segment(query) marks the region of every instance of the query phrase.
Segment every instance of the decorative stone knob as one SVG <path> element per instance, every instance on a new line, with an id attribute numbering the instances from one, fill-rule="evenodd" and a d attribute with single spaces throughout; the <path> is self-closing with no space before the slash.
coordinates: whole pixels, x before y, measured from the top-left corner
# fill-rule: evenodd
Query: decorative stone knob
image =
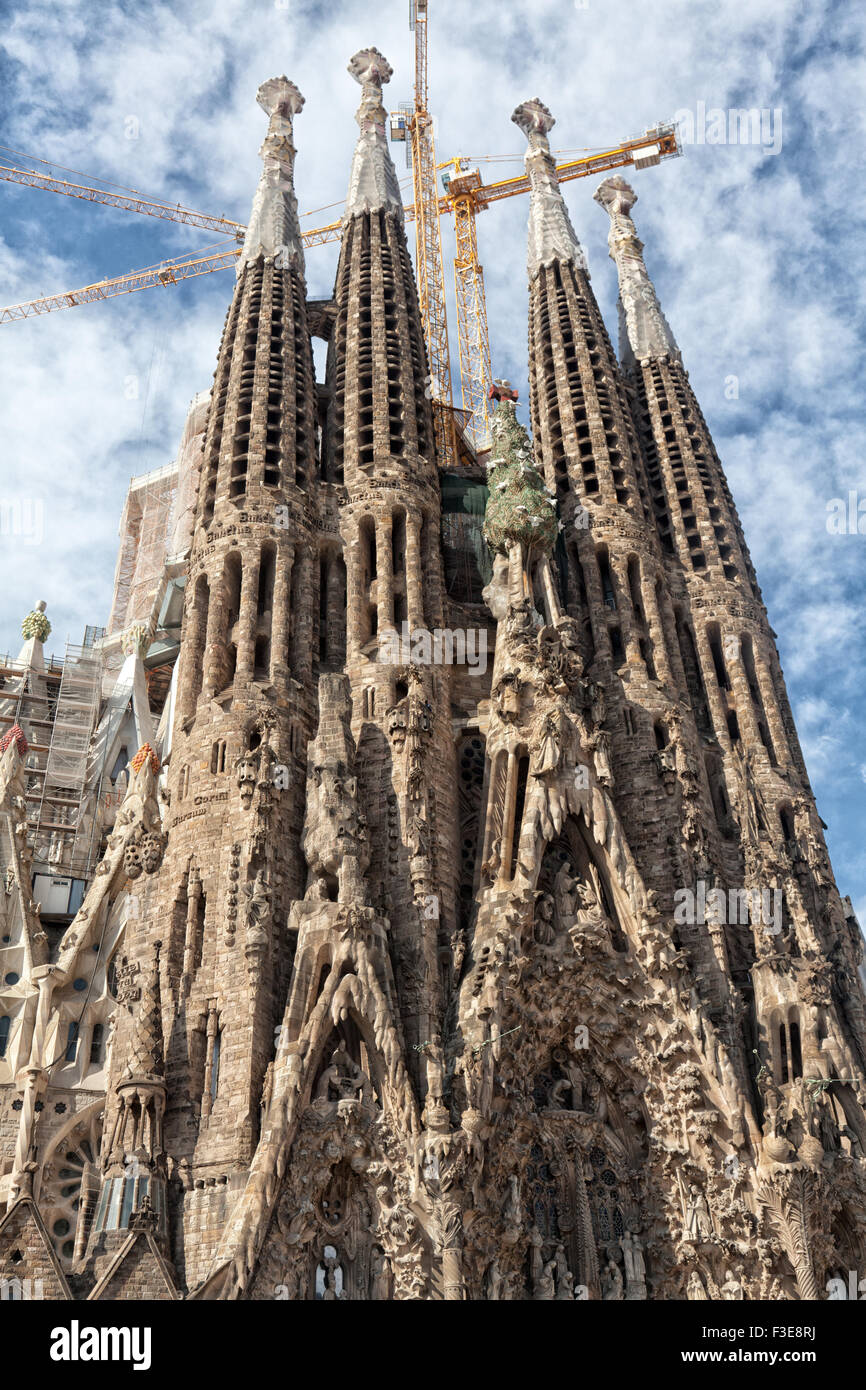
<path id="1" fill-rule="evenodd" d="M 614 176 L 607 179 L 599 186 L 594 195 L 594 200 L 600 204 L 611 216 L 616 215 L 629 216 L 632 209 L 637 200 L 637 195 L 628 183 L 622 177 Z"/>
<path id="2" fill-rule="evenodd" d="M 348 65 L 348 71 L 358 83 L 364 86 L 373 85 L 379 88 L 390 81 L 393 74 L 393 70 L 385 57 L 378 49 L 371 47 L 360 51 L 353 56 Z"/>
<path id="3" fill-rule="evenodd" d="M 278 114 L 290 119 L 301 111 L 305 100 L 296 85 L 284 75 L 267 80 L 258 88 L 257 99 L 260 106 L 271 116 Z"/>
<path id="4" fill-rule="evenodd" d="M 510 118 L 524 131 L 532 149 L 549 149 L 547 135 L 555 123 L 555 119 L 549 109 L 537 98 L 519 104 Z"/>

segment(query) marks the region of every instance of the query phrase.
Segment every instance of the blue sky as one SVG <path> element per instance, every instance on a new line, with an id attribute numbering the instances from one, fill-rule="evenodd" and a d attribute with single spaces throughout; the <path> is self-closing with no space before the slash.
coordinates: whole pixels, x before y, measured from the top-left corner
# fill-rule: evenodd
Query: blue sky
<path id="1" fill-rule="evenodd" d="M 729 477 L 778 641 L 794 709 L 839 882 L 866 921 L 866 795 L 864 591 L 866 535 L 829 533 L 826 504 L 853 491 L 865 500 L 862 391 L 866 280 L 863 21 L 853 7 L 766 0 L 746 6 L 732 0 L 535 0 L 528 7 L 430 0 L 430 91 L 440 160 L 454 154 L 514 157 L 514 162 L 480 166 L 486 178 L 520 172 L 524 141 L 509 117 L 517 102 L 538 95 L 558 118 L 550 140 L 555 151 L 606 145 L 680 112 L 766 108 L 780 151 L 731 142 L 688 144 L 683 158 L 631 177 L 640 198 L 634 214 L 650 268 Z M 356 48 L 377 44 L 396 70 L 388 93 L 392 106 L 411 95 L 413 53 L 406 0 L 312 4 L 297 0 L 180 0 L 168 5 L 32 0 L 4 13 L 0 60 L 5 99 L 0 143 L 162 198 L 247 221 L 266 122 L 254 98 L 261 80 L 285 72 L 307 97 L 296 127 L 298 196 L 306 227 L 332 221 L 346 192 L 358 90 L 344 69 Z M 20 620 L 38 596 L 47 599 L 56 650 L 108 616 L 121 507 L 129 478 L 174 458 L 190 397 L 210 384 L 233 276 L 224 273 L 0 327 L 0 500 L 41 506 L 42 536 L 0 533 L 0 650 L 18 650 Z M 0 299 L 7 304 L 84 284 L 211 244 L 208 233 L 0 183 Z M 525 201 L 513 198 L 479 219 L 495 373 L 510 377 L 526 399 Z M 568 184 L 566 195 L 611 333 L 615 333 L 615 279 L 606 252 L 607 216 L 591 201 L 596 179 Z M 337 247 L 311 250 L 306 270 L 311 297 L 330 294 Z M 0 163 L 33 163 L 0 150 Z"/>

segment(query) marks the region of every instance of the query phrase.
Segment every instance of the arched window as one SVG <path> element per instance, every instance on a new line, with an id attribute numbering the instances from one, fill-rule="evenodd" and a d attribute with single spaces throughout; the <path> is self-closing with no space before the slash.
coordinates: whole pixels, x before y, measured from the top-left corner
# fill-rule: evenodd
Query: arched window
<path id="1" fill-rule="evenodd" d="M 602 590 L 603 599 L 605 606 L 614 611 L 618 608 L 607 548 L 606 546 L 599 546 L 596 555 Z"/>
<path id="2" fill-rule="evenodd" d="M 509 879 L 514 879 L 518 866 L 518 854 L 523 818 L 529 771 L 529 756 L 522 750 L 517 761 L 514 813 L 511 842 L 508 848 L 509 852 Z"/>
<path id="3" fill-rule="evenodd" d="M 7 1049 L 11 1024 L 11 1018 L 3 1015 L 0 1019 L 0 1058 L 5 1057 Z"/>
<path id="4" fill-rule="evenodd" d="M 732 689 L 723 653 L 720 628 L 718 624 L 714 623 L 707 626 L 707 635 L 717 680 L 719 687 L 726 690 Z"/>
<path id="5" fill-rule="evenodd" d="M 204 662 L 210 595 L 208 576 L 203 574 L 198 577 L 195 587 L 193 602 L 188 614 L 189 633 L 184 650 L 184 660 L 189 662 L 189 683 L 184 710 L 185 715 L 192 714 L 201 691 L 204 671 Z"/>
<path id="6" fill-rule="evenodd" d="M 234 682 L 237 659 L 237 647 L 232 635 L 240 615 L 240 599 L 242 579 L 242 563 L 239 555 L 234 551 L 226 557 L 222 578 L 222 617 L 220 639 L 222 666 L 217 690 L 223 690 Z"/>

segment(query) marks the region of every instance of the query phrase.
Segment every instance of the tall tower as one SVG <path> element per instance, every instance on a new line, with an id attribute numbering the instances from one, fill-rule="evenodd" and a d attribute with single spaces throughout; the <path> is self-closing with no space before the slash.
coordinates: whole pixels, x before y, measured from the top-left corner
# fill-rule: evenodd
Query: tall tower
<path id="1" fill-rule="evenodd" d="M 675 888 L 692 874 L 693 839 L 713 807 L 708 775 L 701 770 L 698 727 L 686 693 L 687 675 L 676 629 L 676 585 L 671 585 L 651 503 L 646 457 L 635 426 L 629 389 L 611 345 L 590 281 L 588 268 L 559 187 L 547 137 L 555 118 L 538 99 L 519 105 L 512 118 L 529 138 L 526 166 L 531 186 L 528 241 L 530 344 L 530 406 L 536 456 L 558 500 L 562 527 L 555 552 L 562 611 L 576 622 L 582 661 L 603 690 L 606 708 L 592 740 L 594 759 L 604 783 L 610 786 L 648 887 L 669 905 Z M 705 936 L 692 943 L 716 1006 L 724 1013 L 727 967 L 724 943 Z M 673 757 L 672 740 L 695 765 L 696 777 L 678 785 L 660 775 Z"/>
<path id="2" fill-rule="evenodd" d="M 671 589 L 682 600 L 677 612 L 691 704 L 699 711 L 699 733 L 715 795 L 713 822 L 722 850 L 717 859 L 728 886 L 761 882 L 782 896 L 785 921 L 781 942 L 731 940 L 731 975 L 744 1006 L 747 1040 L 753 1044 L 755 1027 L 777 1075 L 794 1075 L 793 1050 L 826 1072 L 828 1050 L 836 1053 L 835 1072 L 858 1070 L 864 1063 L 860 990 L 852 981 L 859 953 L 859 933 L 852 934 L 840 899 L 827 871 L 829 860 L 793 720 L 774 638 L 724 472 L 643 259 L 643 249 L 630 214 L 637 197 L 624 179 L 611 177 L 594 195 L 610 216 L 609 252 L 618 269 L 623 362 L 631 380 L 663 545 L 670 555 Z M 832 989 L 835 1023 L 802 1018 L 803 965 L 794 962 L 828 958 L 838 970 Z M 768 945 L 785 946 L 786 966 L 780 972 Z"/>
<path id="3" fill-rule="evenodd" d="M 205 438 L 200 490 L 187 581 L 177 699 L 166 785 L 168 848 L 164 864 L 125 943 L 130 968 L 145 970 L 156 941 L 161 941 L 160 967 L 166 1048 L 164 1142 L 170 1160 L 171 1216 L 179 1275 L 193 1285 L 204 1271 L 258 1143 L 262 1089 L 289 977 L 292 950 L 284 926 L 291 902 L 304 893 L 305 867 L 300 849 L 304 781 L 296 775 L 316 720 L 314 650 L 318 630 L 319 544 L 316 522 L 315 383 L 307 320 L 303 257 L 293 185 L 293 119 L 304 103 L 296 87 L 283 77 L 262 84 L 257 98 L 270 120 L 261 153 L 263 163 L 218 358 Z M 127 1050 L 132 1018 L 120 1014 L 114 1040 L 109 1087 Z"/>
<path id="4" fill-rule="evenodd" d="M 335 290 L 336 310 L 331 369 L 334 382 L 331 447 L 347 494 L 339 518 L 347 569 L 346 658 L 372 854 L 370 877 L 380 901 L 387 904 L 394 958 L 405 967 L 398 991 L 407 1040 L 412 1046 L 438 1040 L 443 1003 L 439 945 L 454 928 L 456 838 L 452 823 L 455 771 L 450 704 L 450 667 L 417 654 L 443 625 L 439 495 L 431 407 L 426 391 L 426 358 L 417 294 L 405 233 L 402 198 L 387 142 L 382 87 L 392 76 L 388 62 L 372 47 L 355 54 L 348 69 L 363 90 L 356 118 L 360 129 L 351 169 Z"/>

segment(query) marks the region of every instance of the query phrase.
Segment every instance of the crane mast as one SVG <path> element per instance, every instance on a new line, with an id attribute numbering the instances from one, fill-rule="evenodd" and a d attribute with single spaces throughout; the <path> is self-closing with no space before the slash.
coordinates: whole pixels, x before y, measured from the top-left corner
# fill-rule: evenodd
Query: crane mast
<path id="1" fill-rule="evenodd" d="M 419 304 L 427 345 L 430 372 L 436 446 L 439 466 L 445 468 L 453 467 L 457 459 L 441 239 L 433 120 L 428 109 L 427 46 L 428 0 L 410 0 L 410 22 L 415 42 L 415 81 L 414 106 L 407 123 L 410 140 L 416 228 L 416 251 Z"/>

